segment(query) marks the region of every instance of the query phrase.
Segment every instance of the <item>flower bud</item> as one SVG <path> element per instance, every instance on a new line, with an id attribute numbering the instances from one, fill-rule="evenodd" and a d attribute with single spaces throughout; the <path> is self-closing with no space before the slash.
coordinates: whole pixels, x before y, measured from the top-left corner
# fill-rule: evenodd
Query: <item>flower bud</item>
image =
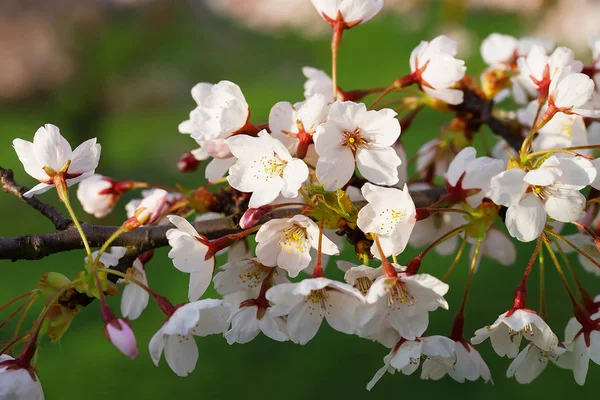
<path id="1" fill-rule="evenodd" d="M 139 204 L 135 210 L 134 215 L 126 221 L 122 226 L 126 231 L 130 231 L 144 225 L 149 225 L 156 221 L 163 211 L 166 203 L 168 194 L 165 190 L 159 189 L 155 189 L 152 194 L 144 198 Z"/>
<path id="2" fill-rule="evenodd" d="M 239 224 L 242 229 L 246 229 L 251 227 L 255 225 L 262 217 L 273 210 L 273 207 L 270 205 L 266 205 L 256 208 L 250 208 L 244 213 L 239 222 Z"/>
<path id="3" fill-rule="evenodd" d="M 139 352 L 134 333 L 129 322 L 123 319 L 116 319 L 116 318 L 106 324 L 104 332 L 109 342 L 125 355 L 133 360 L 138 356 Z"/>
<path id="4" fill-rule="evenodd" d="M 182 172 L 195 172 L 198 168 L 201 161 L 197 160 L 191 152 L 187 152 L 182 155 L 177 163 L 177 168 Z"/>

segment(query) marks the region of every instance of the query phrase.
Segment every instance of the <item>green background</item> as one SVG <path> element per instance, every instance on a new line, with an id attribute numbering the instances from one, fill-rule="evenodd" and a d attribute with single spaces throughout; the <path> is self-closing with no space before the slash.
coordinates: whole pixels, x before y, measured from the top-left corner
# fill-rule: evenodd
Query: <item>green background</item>
<path id="1" fill-rule="evenodd" d="M 78 78 L 61 90 L 27 102 L 3 104 L 0 108 L 0 165 L 14 169 L 18 182 L 31 187 L 35 182 L 23 172 L 10 143 L 16 136 L 30 141 L 37 127 L 49 122 L 56 124 L 73 145 L 96 135 L 103 148 L 98 172 L 119 179 L 134 179 L 192 187 L 202 182 L 202 173 L 182 175 L 174 166 L 180 154 L 195 147 L 193 141 L 177 132 L 177 126 L 194 106 L 189 91 L 195 82 L 228 79 L 240 85 L 252 110 L 253 123 L 266 122 L 270 106 L 281 100 L 300 101 L 303 97 L 301 66 L 308 65 L 328 70 L 330 62 L 329 39 L 307 40 L 288 32 L 273 36 L 250 31 L 212 15 L 193 16 L 186 7 L 175 7 L 157 23 L 156 16 L 134 11 L 116 15 L 101 30 L 81 31 L 77 51 L 82 64 Z M 419 380 L 419 372 L 412 376 L 386 375 L 370 393 L 364 387 L 381 364 L 388 350 L 378 344 L 332 331 L 324 322 L 317 337 L 304 346 L 270 341 L 262 335 L 249 344 L 229 346 L 220 335 L 198 339 L 200 357 L 195 371 L 185 379 L 174 375 L 163 360 L 158 368 L 152 364 L 146 346 L 164 318 L 152 302 L 140 319 L 133 321 L 141 356 L 130 362 L 105 340 L 97 301 L 81 312 L 59 345 L 44 341 L 37 367 L 48 399 L 162 398 L 247 399 L 368 398 L 398 397 L 445 398 L 530 399 L 534 397 L 597 396 L 599 366 L 591 365 L 586 388 L 578 388 L 569 372 L 551 365 L 534 384 L 523 386 L 504 377 L 510 360 L 496 357 L 487 341 L 478 348 L 492 370 L 493 383 L 457 383 L 447 377 L 437 382 Z M 409 53 L 422 40 L 432 39 L 448 16 L 436 6 L 427 12 L 421 30 L 407 31 L 407 19 L 387 14 L 345 34 L 339 60 L 341 87 L 351 89 L 386 85 L 407 72 Z M 533 246 L 520 245 L 518 262 L 508 269 L 486 259 L 476 274 L 467 311 L 465 335 L 491 322 L 511 305 L 511 298 Z M 0 304 L 32 288 L 43 273 L 56 270 L 71 277 L 84 266 L 82 250 L 50 256 L 41 261 L 0 262 Z M 158 71 L 176 71 L 186 78 L 176 97 L 156 102 L 151 98 L 142 106 L 124 109 L 111 104 L 107 88 L 153 73 L 156 80 L 164 79 Z M 474 32 L 476 47 L 467 63 L 468 71 L 477 76 L 483 65 L 478 55 L 478 42 L 495 30 L 519 36 L 527 23 L 513 16 L 480 12 L 462 15 L 460 22 Z M 52 231 L 53 226 L 34 211 L 7 194 L 0 194 L 0 237 Z M 150 285 L 176 303 L 186 301 L 187 276 L 175 270 L 166 255 L 167 249 L 159 250 L 147 268 Z M 447 335 L 462 294 L 468 265 L 464 259 L 450 278 L 449 311 L 439 310 L 432 314 L 429 333 Z M 569 315 L 569 303 L 554 271 L 547 268 L 549 322 L 561 339 Z M 409 158 L 423 142 L 437 135 L 440 125 L 449 121 L 450 115 L 425 111 L 403 138 Z M 452 260 L 430 255 L 421 270 L 441 277 Z M 127 199 L 122 199 L 116 212 L 99 223 L 113 225 L 122 222 Z M 538 273 L 535 268 L 530 281 L 529 307 L 537 308 Z M 598 293 L 598 281 L 578 268 L 592 294 Z M 0 331 L 0 341 L 10 337 L 14 323 Z M 57 203 L 55 192 L 44 193 L 43 200 Z M 412 248 L 398 258 L 406 263 L 415 252 Z M 83 221 L 98 222 L 83 213 L 78 205 Z M 341 275 L 332 267 L 327 273 L 341 279 Z M 118 298 L 110 302 L 118 310 Z"/>

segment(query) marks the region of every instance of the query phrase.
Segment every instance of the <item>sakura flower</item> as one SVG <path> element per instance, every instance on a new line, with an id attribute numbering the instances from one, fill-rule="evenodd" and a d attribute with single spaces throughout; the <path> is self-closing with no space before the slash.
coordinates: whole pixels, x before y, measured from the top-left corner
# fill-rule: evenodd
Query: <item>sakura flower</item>
<path id="1" fill-rule="evenodd" d="M 44 393 L 39 379 L 33 370 L 19 367 L 16 360 L 8 354 L 0 354 L 0 399 L 23 400 L 44 400 Z"/>
<path id="2" fill-rule="evenodd" d="M 590 360 L 599 365 L 600 365 L 600 312 L 597 312 L 589 317 L 582 318 L 584 325 L 576 318 L 572 318 L 567 325 L 565 332 L 565 337 L 569 350 L 568 357 L 570 358 L 566 366 L 573 370 L 574 379 L 582 387 L 585 383 Z M 599 300 L 598 296 L 594 299 L 597 305 Z"/>
<path id="3" fill-rule="evenodd" d="M 436 177 L 445 178 L 445 175 L 448 169 L 449 164 L 454 158 L 456 154 L 453 150 L 453 146 L 447 145 L 449 144 L 437 138 L 429 141 L 422 145 L 417 152 L 416 168 L 420 175 L 427 179 L 432 179 Z"/>
<path id="4" fill-rule="evenodd" d="M 152 338 L 149 344 L 149 352 L 154 363 L 157 367 L 163 351 L 168 365 L 178 376 L 186 376 L 194 370 L 199 356 L 198 349 L 193 336 L 205 336 L 225 332 L 229 325 L 228 321 L 229 313 L 227 306 L 222 300 L 210 299 L 206 299 L 190 303 L 177 308 Z"/>
<path id="5" fill-rule="evenodd" d="M 296 277 L 300 271 L 307 267 L 311 260 L 309 249 L 318 247 L 319 234 L 319 228 L 311 219 L 303 215 L 297 215 L 288 219 L 274 219 L 261 226 L 256 236 L 257 247 L 256 254 L 259 261 L 266 266 L 278 266 L 287 271 L 290 277 Z M 322 248 L 323 254 L 334 255 L 339 255 L 338 247 L 323 234 Z"/>
<path id="6" fill-rule="evenodd" d="M 290 153 L 301 159 L 306 157 L 309 147 L 313 142 L 313 136 L 318 126 L 326 121 L 329 108 L 327 99 L 322 94 L 315 94 L 303 102 L 292 104 L 288 102 L 280 102 L 274 105 L 271 110 L 269 116 L 269 127 L 274 138 L 282 142 L 286 147 Z"/>
<path id="7" fill-rule="evenodd" d="M 360 292 L 347 284 L 321 277 L 306 279 L 298 283 L 279 284 L 269 289 L 266 294 L 266 298 L 273 303 L 272 310 L 272 316 L 282 316 L 287 315 L 287 330 L 290 338 L 294 343 L 305 344 L 315 336 L 324 317 L 331 327 L 343 333 L 352 334 L 357 330 L 354 315 L 356 308 L 363 302 L 363 297 Z"/>
<path id="8" fill-rule="evenodd" d="M 405 248 L 416 222 L 416 209 L 406 185 L 403 190 L 379 187 L 366 183 L 362 188 L 362 193 L 368 203 L 359 211 L 357 225 L 364 233 L 377 233 L 385 257 L 401 253 Z M 382 259 L 375 243 L 371 248 L 371 252 L 376 258 Z"/>
<path id="9" fill-rule="evenodd" d="M 13 139 L 13 146 L 26 172 L 31 176 L 41 182 L 22 195 L 28 198 L 34 195 L 43 193 L 54 187 L 54 176 L 62 175 L 68 187 L 83 180 L 93 174 L 98 165 L 101 148 L 100 144 L 97 144 L 95 138 L 86 141 L 73 150 L 67 141 L 59 132 L 59 128 L 51 124 L 47 124 L 37 130 L 34 136 L 33 143 L 20 139 Z"/>
<path id="10" fill-rule="evenodd" d="M 324 20 L 333 25 L 336 20 L 340 20 L 344 22 L 345 27 L 350 28 L 360 24 L 366 22 L 372 18 L 383 8 L 384 0 L 311 0 L 313 5 Z"/>
<path id="11" fill-rule="evenodd" d="M 515 377 L 516 381 L 522 384 L 529 384 L 543 372 L 547 365 L 549 360 L 556 362 L 566 351 L 565 347 L 561 343 L 553 350 L 542 350 L 533 343 L 529 343 L 517 356 L 511 363 L 507 371 L 506 376 L 509 378 Z"/>
<path id="12" fill-rule="evenodd" d="M 124 193 L 132 188 L 133 182 L 129 181 L 119 182 L 104 176 L 95 174 L 81 181 L 78 187 L 77 192 L 77 196 L 85 211 L 93 215 L 97 218 L 102 218 L 109 214 L 120 197 Z"/>
<path id="13" fill-rule="evenodd" d="M 111 344 L 117 348 L 122 353 L 131 359 L 135 359 L 139 353 L 137 346 L 136 339 L 130 324 L 127 320 L 114 318 L 105 324 L 105 335 Z"/>
<path id="14" fill-rule="evenodd" d="M 592 98 L 595 86 L 594 81 L 584 74 L 580 73 L 573 73 L 561 78 L 551 92 L 548 100 L 549 108 L 547 114 L 553 115 L 557 111 L 567 114 L 575 114 L 587 117 L 594 117 L 598 116 L 598 112 L 591 109 L 589 103 Z"/>
<path id="15" fill-rule="evenodd" d="M 410 63 L 411 73 L 423 91 L 430 96 L 441 100 L 447 103 L 456 105 L 463 102 L 463 91 L 451 88 L 464 77 L 466 69 L 463 61 L 455 58 L 457 51 L 457 42 L 443 35 L 437 37 L 430 42 L 422 41 L 412 52 L 410 58 Z"/>
<path id="16" fill-rule="evenodd" d="M 224 296 L 240 292 L 251 293 L 257 295 L 265 279 L 272 279 L 276 284 L 288 282 L 281 270 L 261 264 L 256 258 L 247 258 L 240 260 L 227 263 L 218 268 L 221 270 L 214 276 L 214 285 L 215 289 L 220 295 Z"/>
<path id="17" fill-rule="evenodd" d="M 346 283 L 360 291 L 365 296 L 374 281 L 385 273 L 381 267 L 375 268 L 364 265 L 356 265 L 346 261 L 340 260 L 336 262 L 339 269 L 345 272 L 344 277 Z M 399 271 L 403 271 L 402 267 Z"/>
<path id="18" fill-rule="evenodd" d="M 239 159 L 230 168 L 227 180 L 232 187 L 243 192 L 252 192 L 249 204 L 249 208 L 256 208 L 270 203 L 275 200 L 280 193 L 287 198 L 292 198 L 298 196 L 298 191 L 302 184 L 308 177 L 308 168 L 302 160 L 292 158 L 286 147 L 264 130 L 258 133 L 258 138 L 245 135 L 238 135 L 227 140 L 228 145 L 233 155 Z"/>
<path id="19" fill-rule="evenodd" d="M 304 84 L 304 97 L 308 99 L 317 94 L 323 95 L 327 103 L 331 103 L 335 100 L 332 95 L 333 89 L 333 81 L 324 71 L 311 67 L 306 66 L 302 68 L 303 75 L 307 78 L 306 82 Z"/>
<path id="20" fill-rule="evenodd" d="M 443 296 L 447 293 L 449 286 L 436 278 L 428 274 L 421 274 L 409 275 L 401 272 L 397 277 L 382 276 L 376 279 L 369 289 L 365 297 L 367 305 L 358 310 L 358 317 L 361 327 L 358 332 L 360 336 L 372 337 L 385 321 L 405 339 L 412 340 L 422 335 L 428 326 L 429 318 L 429 313 L 440 307 L 448 310 L 448 304 Z"/>
<path id="21" fill-rule="evenodd" d="M 198 141 L 207 141 L 215 139 L 223 139 L 242 129 L 248 121 L 250 113 L 248 105 L 239 87 L 234 83 L 227 81 L 222 81 L 216 84 L 200 83 L 193 87 L 191 93 L 198 106 L 190 114 L 190 119 L 183 122 L 179 125 L 179 132 L 189 134 Z"/>
<path id="22" fill-rule="evenodd" d="M 487 382 L 491 380 L 491 374 L 489 369 L 485 362 L 475 347 L 463 340 L 461 341 L 454 341 L 454 350 L 450 357 L 428 356 L 423 363 L 422 368 L 421 379 L 427 379 L 438 380 L 447 374 L 457 382 L 462 383 L 466 380 L 475 381 L 480 378 Z"/>
<path id="23" fill-rule="evenodd" d="M 600 251 L 594 239 L 589 234 L 580 232 L 569 235 L 565 235 L 564 237 L 576 246 L 581 249 L 595 260 L 600 262 Z M 600 269 L 586 257 L 578 253 L 578 260 L 584 270 L 600 277 Z M 570 247 L 563 247 L 564 253 L 570 253 L 576 251 Z"/>
<path id="24" fill-rule="evenodd" d="M 537 168 L 526 172 L 520 169 L 511 169 L 503 172 L 492 178 L 490 198 L 497 204 L 508 207 L 505 220 L 509 233 L 518 240 L 526 242 L 534 240 L 540 235 L 546 223 L 547 215 L 558 221 L 565 222 L 576 221 L 584 215 L 585 198 L 579 191 L 591 183 L 596 177 L 596 170 L 590 161 L 582 157 L 576 156 L 553 155 L 548 158 Z"/>
<path id="25" fill-rule="evenodd" d="M 375 375 L 367 385 L 367 390 L 371 390 L 374 386 L 383 376 L 387 372 L 393 373 L 397 370 L 408 376 L 416 371 L 420 364 L 420 358 L 423 356 L 432 357 L 447 358 L 451 357 L 454 352 L 455 343 L 451 340 L 442 336 L 435 335 L 433 336 L 421 337 L 414 340 L 408 340 L 402 339 L 384 359 L 384 365 Z"/>
<path id="26" fill-rule="evenodd" d="M 555 351 L 558 344 L 558 339 L 551 329 L 546 323 L 538 314 L 531 310 L 525 309 L 512 309 L 500 315 L 493 324 L 480 329 L 475 332 L 475 336 L 471 339 L 471 343 L 476 344 L 482 343 L 485 339 L 490 338 L 492 346 L 499 356 L 507 356 L 510 358 L 515 358 L 519 352 L 519 347 L 523 336 L 544 351 Z"/>
<path id="27" fill-rule="evenodd" d="M 336 101 L 330 108 L 327 121 L 323 124 L 318 126 L 313 138 L 316 151 L 320 156 L 316 166 L 316 173 L 318 181 L 328 190 L 334 190 L 342 187 L 348 182 L 354 173 L 355 163 L 362 176 L 370 182 L 383 185 L 392 185 L 398 182 L 398 174 L 397 167 L 402 163 L 392 146 L 400 135 L 400 125 L 393 110 L 387 109 L 367 111 L 366 106 L 361 103 Z"/>
<path id="28" fill-rule="evenodd" d="M 266 299 L 251 298 L 249 292 L 237 292 L 236 294 L 227 296 L 226 299 L 233 306 L 230 319 L 231 328 L 224 334 L 228 344 L 238 343 L 242 344 L 250 342 L 262 332 L 266 336 L 274 340 L 281 342 L 289 340 L 287 333 L 286 322 L 282 316 L 273 316 L 273 308 Z"/>
<path id="29" fill-rule="evenodd" d="M 497 33 L 492 33 L 481 42 L 481 54 L 483 59 L 488 66 L 498 68 L 498 67 L 502 68 L 508 66 L 514 58 L 518 42 L 517 39 L 511 36 Z"/>
<path id="30" fill-rule="evenodd" d="M 123 316 L 131 320 L 134 320 L 138 318 L 148 305 L 149 299 L 149 293 L 143 288 L 133 283 L 131 283 L 125 280 L 119 280 L 118 283 L 122 283 L 126 285 L 122 292 L 121 301 L 121 312 Z M 144 266 L 139 258 L 136 258 L 131 268 L 126 272 L 134 278 L 147 286 L 148 284 L 147 277 Z"/>
<path id="31" fill-rule="evenodd" d="M 173 215 L 167 217 L 176 228 L 168 230 L 166 234 L 169 244 L 172 248 L 168 255 L 172 260 L 175 268 L 190 275 L 188 298 L 192 301 L 198 300 L 203 295 L 210 284 L 216 261 L 213 255 L 206 259 L 210 249 L 207 244 L 207 240 L 201 235 L 197 231 L 188 221 L 181 217 Z"/>
<path id="32" fill-rule="evenodd" d="M 505 168 L 505 164 L 503 161 L 488 157 L 482 157 L 476 158 L 476 150 L 472 147 L 466 147 L 458 153 L 449 166 L 446 177 L 446 182 L 450 192 L 452 192 L 459 198 L 466 198 L 467 203 L 472 207 L 477 207 L 485 197 L 489 195 L 490 182 L 493 177 L 502 172 Z"/>

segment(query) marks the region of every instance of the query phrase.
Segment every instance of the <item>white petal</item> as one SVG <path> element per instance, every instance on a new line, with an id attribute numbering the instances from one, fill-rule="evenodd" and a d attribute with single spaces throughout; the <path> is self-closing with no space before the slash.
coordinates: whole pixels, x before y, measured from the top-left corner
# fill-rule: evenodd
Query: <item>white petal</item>
<path id="1" fill-rule="evenodd" d="M 535 194 L 528 194 L 517 204 L 509 207 L 506 214 L 505 222 L 510 235 L 523 242 L 527 242 L 532 241 L 538 238 L 542 232 L 545 226 L 547 218 L 546 211 L 542 202 Z"/>

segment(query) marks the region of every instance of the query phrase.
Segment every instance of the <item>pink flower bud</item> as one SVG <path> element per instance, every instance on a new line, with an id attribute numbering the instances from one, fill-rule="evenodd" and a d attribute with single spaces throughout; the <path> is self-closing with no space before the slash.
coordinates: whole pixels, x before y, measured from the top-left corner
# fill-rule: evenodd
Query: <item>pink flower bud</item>
<path id="1" fill-rule="evenodd" d="M 161 214 L 166 203 L 168 194 L 165 190 L 159 189 L 155 189 L 152 194 L 141 201 L 136 210 L 134 215 L 140 225 L 149 225 L 156 221 Z"/>
<path id="2" fill-rule="evenodd" d="M 198 169 L 200 162 L 196 159 L 192 153 L 189 152 L 182 155 L 177 163 L 177 168 L 182 172 L 194 172 Z"/>
<path id="3" fill-rule="evenodd" d="M 253 226 L 265 215 L 273 210 L 273 207 L 270 205 L 266 205 L 256 208 L 250 208 L 244 213 L 239 222 L 239 224 L 242 229 L 246 229 Z"/>
<path id="4" fill-rule="evenodd" d="M 135 336 L 130 324 L 128 321 L 121 319 L 114 319 L 105 325 L 105 335 L 110 342 L 113 345 L 126 356 L 133 360 L 138 356 L 139 352 L 137 345 Z"/>

